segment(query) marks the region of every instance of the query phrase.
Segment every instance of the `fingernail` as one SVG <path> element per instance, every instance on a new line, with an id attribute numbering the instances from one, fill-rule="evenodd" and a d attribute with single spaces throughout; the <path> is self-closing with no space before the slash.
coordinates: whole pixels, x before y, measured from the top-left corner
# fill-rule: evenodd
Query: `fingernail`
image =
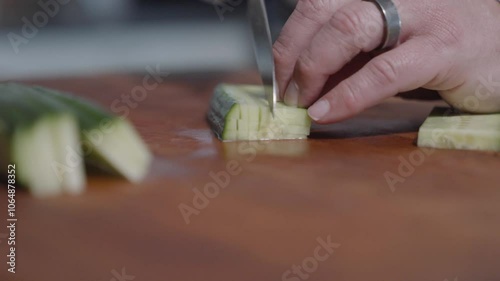
<path id="1" fill-rule="evenodd" d="M 330 108 L 330 104 L 326 99 L 322 99 L 313 104 L 310 108 L 309 106 L 308 113 L 309 115 L 313 120 L 318 121 L 320 120 L 329 112 Z"/>
<path id="2" fill-rule="evenodd" d="M 299 95 L 299 91 L 297 83 L 295 81 L 291 81 L 289 84 L 285 93 L 284 100 L 285 104 L 289 105 L 290 106 L 297 106 L 298 102 Z"/>

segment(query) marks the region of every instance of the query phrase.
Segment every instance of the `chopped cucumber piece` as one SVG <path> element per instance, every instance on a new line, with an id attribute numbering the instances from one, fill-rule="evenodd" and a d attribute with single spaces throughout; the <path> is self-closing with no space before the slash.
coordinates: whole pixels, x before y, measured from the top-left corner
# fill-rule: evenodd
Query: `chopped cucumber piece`
<path id="1" fill-rule="evenodd" d="M 123 117 L 113 115 L 91 103 L 71 95 L 40 87 L 35 87 L 39 95 L 52 99 L 57 102 L 60 106 L 73 113 L 78 119 L 81 131 L 81 137 L 84 155 L 86 162 L 90 165 L 109 172 L 123 177 L 132 182 L 140 182 L 146 175 L 152 160 L 152 155 L 132 125 Z"/>
<path id="2" fill-rule="evenodd" d="M 71 122 L 69 119 L 61 120 L 60 124 L 60 130 L 53 130 L 52 133 L 54 137 L 54 147 L 58 161 L 52 163 L 52 167 L 55 172 L 58 173 L 66 192 L 74 195 L 82 193 L 85 189 L 86 180 L 85 175 L 85 168 L 79 135 L 79 129 L 77 120 L 71 115 L 66 115 L 71 117 Z"/>
<path id="3" fill-rule="evenodd" d="M 436 107 L 422 125 L 419 130 L 418 139 L 418 146 L 423 147 L 429 147 L 447 149 L 480 150 L 493 151 L 500 151 L 500 114 L 476 115 L 457 113 L 448 108 L 440 107 Z"/>
<path id="4" fill-rule="evenodd" d="M 65 191 L 72 193 L 80 193 L 85 185 L 85 174 L 83 165 L 67 166 L 62 170 L 57 167 L 63 164 L 67 156 L 62 153 L 65 149 L 80 151 L 80 144 L 77 136 L 78 132 L 78 123 L 72 115 L 60 109 L 53 103 L 39 99 L 33 92 L 19 87 L 15 84 L 9 83 L 0 85 L 0 164 L 5 167 L 10 164 L 16 164 L 16 174 L 17 183 L 27 187 L 36 196 L 43 197 L 57 195 Z M 82 157 L 77 154 L 73 160 L 83 162 Z"/>
<path id="5" fill-rule="evenodd" d="M 290 139 L 306 139 L 310 132 L 311 120 L 308 115 L 306 109 L 291 107 L 287 106 L 282 103 L 277 103 L 273 117 L 269 110 L 262 86 L 252 85 L 241 85 L 221 84 L 216 89 L 210 104 L 210 108 L 207 116 L 212 129 L 218 138 L 224 141 L 243 140 L 267 140 Z"/>
<path id="6" fill-rule="evenodd" d="M 82 99 L 41 87 L 34 87 L 13 83 L 0 84 L 0 165 L 6 167 L 11 164 L 16 165 L 16 184 L 27 187 L 35 196 L 46 196 L 57 195 L 63 192 L 77 194 L 84 190 L 85 182 L 85 163 L 119 175 L 133 182 L 138 182 L 145 176 L 152 161 L 152 156 L 146 146 L 130 123 L 122 117 L 112 115 L 100 108 Z"/>

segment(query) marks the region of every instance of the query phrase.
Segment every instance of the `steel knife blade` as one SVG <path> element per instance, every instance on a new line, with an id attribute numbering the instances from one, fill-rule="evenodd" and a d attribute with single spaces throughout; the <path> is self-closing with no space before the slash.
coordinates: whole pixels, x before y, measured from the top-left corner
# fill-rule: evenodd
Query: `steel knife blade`
<path id="1" fill-rule="evenodd" d="M 248 17 L 251 27 L 253 35 L 254 49 L 255 56 L 264 87 L 265 94 L 269 104 L 269 108 L 274 117 L 274 110 L 278 97 L 278 92 L 275 74 L 275 69 L 271 35 L 266 8 L 264 0 L 248 0 Z"/>

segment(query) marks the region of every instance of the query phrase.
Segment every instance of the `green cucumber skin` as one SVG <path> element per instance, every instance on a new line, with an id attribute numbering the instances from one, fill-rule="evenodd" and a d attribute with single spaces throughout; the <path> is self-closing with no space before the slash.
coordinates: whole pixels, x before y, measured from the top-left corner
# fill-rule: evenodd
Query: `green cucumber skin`
<path id="1" fill-rule="evenodd" d="M 210 109 L 207 115 L 207 119 L 214 133 L 220 140 L 224 140 L 225 121 L 228 114 L 233 108 L 236 104 L 235 100 L 228 97 L 225 91 L 226 84 L 221 84 L 216 87 L 214 92 L 214 96 L 210 103 Z M 219 99 L 225 98 L 227 100 L 224 102 Z M 216 108 L 219 110 L 212 110 Z M 225 107 L 221 107 L 222 104 Z"/>
<path id="2" fill-rule="evenodd" d="M 66 93 L 59 92 L 54 90 L 45 88 L 40 86 L 35 86 L 34 89 L 37 90 L 39 94 L 51 97 L 58 101 L 62 107 L 64 107 L 69 111 L 73 112 L 77 117 L 79 121 L 80 127 L 83 130 L 90 130 L 98 128 L 103 120 L 109 120 L 119 118 L 121 117 L 115 116 L 101 108 L 91 103 L 73 95 Z"/>
<path id="3" fill-rule="evenodd" d="M 12 133 L 16 130 L 23 129 L 27 127 L 30 127 L 41 117 L 47 116 L 47 114 L 56 114 L 55 110 L 49 110 L 44 106 L 39 106 L 30 99 L 26 97 L 24 88 L 19 88 L 17 84 L 12 83 L 0 84 L 0 117 L 3 122 L 4 128 L 6 133 Z"/>

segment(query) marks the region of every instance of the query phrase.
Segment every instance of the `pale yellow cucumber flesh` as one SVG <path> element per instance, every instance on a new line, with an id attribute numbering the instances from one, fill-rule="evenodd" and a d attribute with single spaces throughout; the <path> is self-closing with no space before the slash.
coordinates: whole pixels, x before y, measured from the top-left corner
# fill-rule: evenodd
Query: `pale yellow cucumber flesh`
<path id="1" fill-rule="evenodd" d="M 118 117 L 112 119 L 106 128 L 97 129 L 83 132 L 83 139 L 84 151 L 88 156 L 87 161 L 92 165 L 104 170 L 124 177 L 128 180 L 135 183 L 139 182 L 146 176 L 153 158 L 149 150 L 130 123 Z"/>
<path id="2" fill-rule="evenodd" d="M 54 121 L 54 124 L 51 130 L 53 141 L 53 147 L 56 159 L 51 163 L 53 171 L 58 177 L 62 184 L 64 190 L 68 193 L 74 195 L 81 194 L 85 189 L 86 180 L 85 175 L 85 167 L 82 155 L 83 155 L 80 144 L 78 124 L 75 118 L 70 115 L 65 115 L 64 117 Z"/>
<path id="3" fill-rule="evenodd" d="M 500 114 L 487 114 L 481 115 L 461 114 L 452 112 L 449 108 L 439 107 L 434 109 L 419 129 L 418 140 L 417 142 L 419 147 L 429 147 L 445 149 L 473 150 L 500 151 Z"/>
<path id="4" fill-rule="evenodd" d="M 31 193 L 37 197 L 46 197 L 58 195 L 62 193 L 62 184 L 53 170 L 50 164 L 56 161 L 54 148 L 52 140 L 52 134 L 51 130 L 54 122 L 49 118 L 45 118 L 38 121 L 28 130 L 20 130 L 15 132 L 12 143 L 12 160 L 16 167 L 16 173 L 19 178 L 19 182 L 28 187 Z"/>
<path id="5" fill-rule="evenodd" d="M 311 120 L 308 115 L 306 109 L 290 107 L 278 102 L 273 116 L 269 110 L 267 101 L 262 86 L 252 85 L 239 85 L 221 84 L 216 89 L 210 105 L 211 105 L 208 115 L 208 119 L 215 134 L 223 141 L 242 140 L 267 140 L 290 139 L 300 139 L 307 138 L 310 132 Z"/>

